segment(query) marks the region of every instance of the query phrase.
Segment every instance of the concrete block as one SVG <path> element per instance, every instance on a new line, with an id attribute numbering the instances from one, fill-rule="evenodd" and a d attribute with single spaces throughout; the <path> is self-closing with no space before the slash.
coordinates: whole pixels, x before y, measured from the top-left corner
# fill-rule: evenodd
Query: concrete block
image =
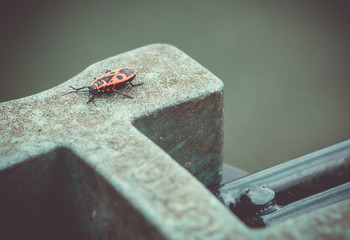
<path id="1" fill-rule="evenodd" d="M 221 179 L 222 160 L 223 84 L 218 78 L 175 47 L 163 44 L 155 44 L 118 55 L 94 64 L 73 78 L 54 88 L 26 98 L 0 103 L 1 114 L 0 187 L 2 214 L 3 226 L 23 228 L 22 233 L 36 234 L 43 239 L 54 230 L 60 236 L 85 239 L 108 239 L 141 237 L 148 238 L 180 238 L 198 234 L 196 229 L 202 224 L 211 224 L 210 218 L 202 216 L 202 211 L 212 204 L 215 215 L 215 208 L 224 209 L 193 176 L 205 185 L 218 184 Z M 97 97 L 94 104 L 86 104 L 88 97 L 86 93 L 79 93 L 62 96 L 72 86 L 79 87 L 91 84 L 93 78 L 104 74 L 107 69 L 114 69 L 128 66 L 137 69 L 138 73 L 134 83 L 144 82 L 142 86 L 130 89 L 126 87 L 122 91 L 135 98 L 129 99 L 117 94 Z M 16 222 L 14 215 L 21 216 L 22 221 Z M 210 200 L 198 204 L 204 196 Z M 56 219 L 52 223 L 43 219 Z M 199 214 L 203 220 L 194 219 Z"/>
<path id="2" fill-rule="evenodd" d="M 73 78 L 56 87 L 38 94 L 0 104 L 0 239 L 235 239 L 329 238 L 333 237 L 328 220 L 336 222 L 339 230 L 349 229 L 349 224 L 342 221 L 344 214 L 349 214 L 350 202 L 343 202 L 262 230 L 250 230 L 204 187 L 219 183 L 221 179 L 222 159 L 223 83 L 211 73 L 175 47 L 163 44 L 153 44 L 112 57 L 92 65 Z M 96 98 L 96 105 L 86 103 L 88 96 L 83 93 L 61 96 L 72 86 L 76 87 L 89 85 L 95 77 L 102 75 L 107 70 L 128 66 L 138 69 L 138 75 L 133 83 L 144 82 L 141 87 L 121 90 L 135 99 L 129 99 L 119 95 L 106 95 Z"/>

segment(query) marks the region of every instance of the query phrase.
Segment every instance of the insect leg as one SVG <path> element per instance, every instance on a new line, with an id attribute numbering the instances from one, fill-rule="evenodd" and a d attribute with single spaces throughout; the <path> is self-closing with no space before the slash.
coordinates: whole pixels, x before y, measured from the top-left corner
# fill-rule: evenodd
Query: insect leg
<path id="1" fill-rule="evenodd" d="M 130 81 L 129 84 L 133 87 L 142 85 L 144 83 L 132 84 Z"/>
<path id="2" fill-rule="evenodd" d="M 133 99 L 134 98 L 121 92 L 114 89 L 112 91 L 116 93 L 120 94 L 126 97 Z"/>
<path id="3" fill-rule="evenodd" d="M 97 106 L 94 101 L 94 99 L 96 95 L 94 95 L 91 97 L 90 98 L 87 102 L 86 104 L 90 103 L 91 101 L 97 108 Z"/>

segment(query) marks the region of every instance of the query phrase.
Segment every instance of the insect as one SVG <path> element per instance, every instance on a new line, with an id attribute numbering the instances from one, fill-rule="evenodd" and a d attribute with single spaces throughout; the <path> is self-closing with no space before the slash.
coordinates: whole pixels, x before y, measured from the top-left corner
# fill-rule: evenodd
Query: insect
<path id="1" fill-rule="evenodd" d="M 68 92 L 62 95 L 66 95 L 71 93 L 80 92 L 88 92 L 91 96 L 87 102 L 87 104 L 94 101 L 95 96 L 100 96 L 105 93 L 117 93 L 129 98 L 133 99 L 134 98 L 117 90 L 124 88 L 126 85 L 130 85 L 133 87 L 142 85 L 144 83 L 133 84 L 132 81 L 136 76 L 137 72 L 135 69 L 128 67 L 122 68 L 111 71 L 107 70 L 105 74 L 98 78 L 95 78 L 91 85 L 92 86 L 85 86 L 77 88 L 70 86 L 75 91 Z M 82 90 L 86 88 L 89 90 Z"/>

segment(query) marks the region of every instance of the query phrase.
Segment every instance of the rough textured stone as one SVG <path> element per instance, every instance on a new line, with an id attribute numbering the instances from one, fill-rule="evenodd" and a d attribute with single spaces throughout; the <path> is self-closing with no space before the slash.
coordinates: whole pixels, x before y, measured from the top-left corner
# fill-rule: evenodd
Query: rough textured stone
<path id="1" fill-rule="evenodd" d="M 11 216 L 17 205 L 22 207 L 15 213 L 24 220 L 18 226 L 33 234 L 41 231 L 34 229 L 39 225 L 44 225 L 39 229 L 49 228 L 53 225 L 43 220 L 38 224 L 30 225 L 30 218 L 44 219 L 54 215 L 57 220 L 55 225 L 62 225 L 62 219 L 70 219 L 62 226 L 71 236 L 96 239 L 119 237 L 152 236 L 172 238 L 178 236 L 202 235 L 210 229 L 204 228 L 199 231 L 201 225 L 211 225 L 217 207 L 223 209 L 216 199 L 180 165 L 182 165 L 205 185 L 218 184 L 221 179 L 222 157 L 223 84 L 219 79 L 188 56 L 174 47 L 162 44 L 155 44 L 118 55 L 92 65 L 75 77 L 50 90 L 25 98 L 0 104 L 1 149 L 0 154 L 0 194 L 4 197 L 0 200 L 3 208 L 3 216 Z M 85 86 L 108 69 L 112 69 L 131 66 L 139 71 L 134 83 L 144 82 L 144 85 L 132 89 L 128 88 L 121 90 L 135 98 L 129 99 L 119 95 L 106 95 L 96 98 L 96 105 L 86 103 L 88 97 L 86 93 L 80 93 L 61 96 L 70 90 L 68 86 Z M 201 212 L 211 204 L 214 208 L 210 217 Z M 210 200 L 199 203 L 194 199 L 201 200 L 204 196 Z M 15 226 L 15 218 L 7 225 Z M 195 219 L 199 215 L 203 220 Z M 179 164 L 173 161 L 172 156 Z"/>
<path id="2" fill-rule="evenodd" d="M 208 186 L 220 182 L 221 168 L 222 121 L 223 107 L 223 85 L 220 80 L 181 51 L 169 45 L 155 44 L 118 55 L 94 64 L 75 77 L 52 89 L 29 97 L 0 104 L 0 144 L 0 238 L 32 237 L 36 239 L 241 239 L 289 239 L 348 237 L 350 201 L 345 201 L 261 230 L 249 229 L 224 207 L 199 181 Z M 129 99 L 119 95 L 103 96 L 96 99 L 97 107 L 92 104 L 86 105 L 88 98 L 84 93 L 61 96 L 69 90 L 68 85 L 84 86 L 107 70 L 131 65 L 140 72 L 134 82 L 145 82 L 141 87 L 122 90 L 135 98 Z"/>

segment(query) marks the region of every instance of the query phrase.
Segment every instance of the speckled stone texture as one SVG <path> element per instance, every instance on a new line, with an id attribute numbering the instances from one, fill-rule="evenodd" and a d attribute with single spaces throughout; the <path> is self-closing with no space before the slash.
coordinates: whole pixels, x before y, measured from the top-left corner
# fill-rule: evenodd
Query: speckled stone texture
<path id="1" fill-rule="evenodd" d="M 349 237 L 350 225 L 348 221 L 350 202 L 343 202 L 262 230 L 249 229 L 224 207 L 205 187 L 220 182 L 222 161 L 223 85 L 221 81 L 195 61 L 175 47 L 164 44 L 154 44 L 130 51 L 93 64 L 75 77 L 52 89 L 29 97 L 0 104 L 0 239 L 239 239 L 329 239 L 335 237 Z M 139 71 L 134 83 L 144 82 L 142 86 L 121 90 L 135 99 L 129 99 L 119 95 L 106 95 L 96 98 L 97 107 L 92 104 L 87 105 L 88 96 L 84 92 L 62 96 L 70 85 L 78 87 L 87 85 L 107 70 L 131 66 Z"/>
<path id="2" fill-rule="evenodd" d="M 191 197 L 198 190 L 202 192 L 198 196 L 212 199 L 202 203 L 203 207 L 212 204 L 222 207 L 193 176 L 207 186 L 220 183 L 222 165 L 223 85 L 221 81 L 191 58 L 176 48 L 166 44 L 155 44 L 112 57 L 92 65 L 75 77 L 50 90 L 22 99 L 1 103 L 0 108 L 1 113 L 0 188 L 2 211 L 4 226 L 23 228 L 29 233 L 45 239 L 48 233 L 44 229 L 53 229 L 62 237 L 101 239 L 130 238 L 138 236 L 154 238 L 172 237 L 188 234 L 204 222 L 190 219 L 202 211 Z M 135 98 L 129 99 L 117 94 L 105 95 L 95 99 L 96 104 L 86 104 L 88 97 L 87 93 L 62 94 L 71 90 L 69 86 L 86 86 L 106 71 L 131 66 L 139 72 L 133 83 L 145 83 L 135 88 L 127 87 L 122 91 Z M 54 219 L 52 223 L 43 219 Z M 65 229 L 64 233 L 60 233 L 59 229 Z"/>

